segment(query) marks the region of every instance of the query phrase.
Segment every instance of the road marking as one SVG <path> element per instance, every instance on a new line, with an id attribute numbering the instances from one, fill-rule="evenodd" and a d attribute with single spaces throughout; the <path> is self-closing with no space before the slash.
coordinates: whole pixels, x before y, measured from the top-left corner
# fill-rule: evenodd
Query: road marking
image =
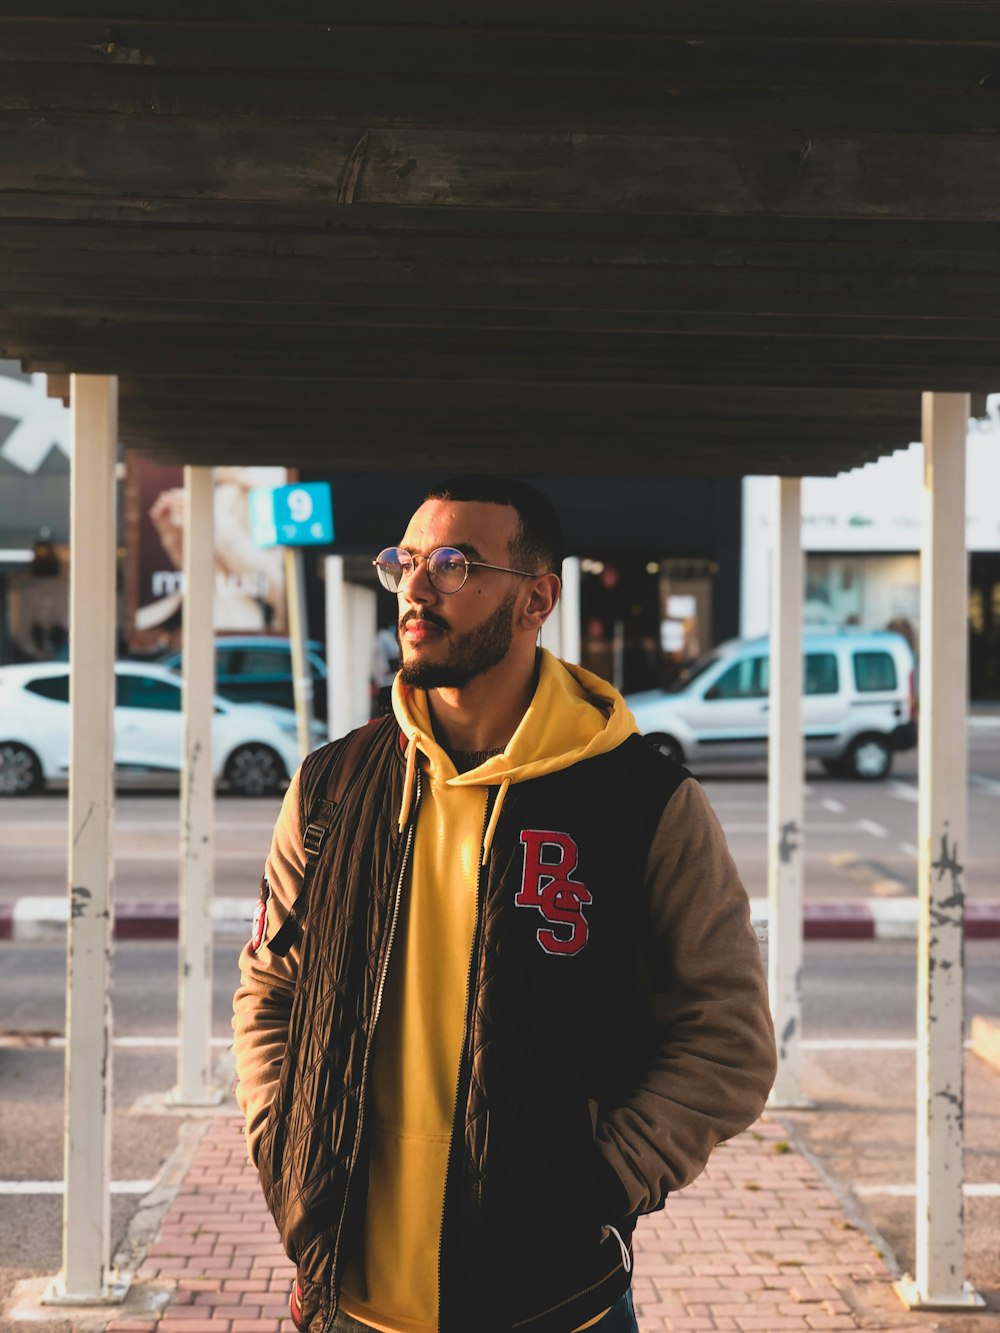
<path id="1" fill-rule="evenodd" d="M 974 774 L 969 774 L 969 783 L 981 791 L 994 796 L 1000 795 L 1000 782 L 993 779 Z"/>
<path id="2" fill-rule="evenodd" d="M 888 837 L 888 832 L 885 827 L 873 821 L 866 819 L 860 819 L 858 822 L 858 828 L 862 831 L 869 833 L 872 837 L 883 838 Z"/>
<path id="3" fill-rule="evenodd" d="M 867 820 L 859 820 L 845 823 L 806 823 L 805 833 L 810 836 L 817 835 L 852 833 L 865 832 L 877 837 L 887 837 L 887 831 L 882 826 Z M 723 821 L 723 827 L 726 834 L 740 834 L 765 833 L 769 830 L 767 824 L 731 823 Z"/>
<path id="4" fill-rule="evenodd" d="M 915 1184 L 894 1185 L 890 1184 L 876 1184 L 874 1185 L 852 1185 L 852 1192 L 860 1197 L 883 1196 L 903 1198 L 916 1198 L 917 1188 Z M 963 1188 L 963 1196 L 968 1197 L 1000 1198 L 1000 1183 L 964 1183 Z"/>
<path id="5" fill-rule="evenodd" d="M 0 1049 L 63 1049 L 66 1045 L 66 1038 L 62 1035 L 23 1033 L 8 1033 L 0 1034 Z M 178 1036 L 151 1036 L 126 1036 L 114 1038 L 112 1043 L 115 1048 L 124 1049 L 176 1049 L 181 1042 Z M 213 1048 L 226 1049 L 232 1047 L 232 1038 L 224 1037 L 211 1038 L 210 1044 Z"/>
<path id="6" fill-rule="evenodd" d="M 900 851 L 902 851 L 904 855 L 915 859 L 919 857 L 919 850 L 915 844 L 905 842 L 899 844 Z"/>
<path id="7" fill-rule="evenodd" d="M 826 1051 L 891 1051 L 914 1050 L 917 1044 L 915 1039 L 839 1038 L 817 1039 L 803 1039 L 801 1045 L 803 1049 Z"/>
<path id="8" fill-rule="evenodd" d="M 766 798 L 756 800 L 731 800 L 710 798 L 710 803 L 715 811 L 726 810 L 745 809 L 763 811 L 766 807 Z"/>
<path id="9" fill-rule="evenodd" d="M 15 1181 L 0 1181 L 0 1196 L 51 1195 L 62 1195 L 65 1191 L 65 1181 Z M 113 1181 L 110 1185 L 110 1193 L 120 1195 L 143 1195 L 149 1193 L 157 1182 L 153 1180 L 136 1180 L 134 1181 Z"/>
<path id="10" fill-rule="evenodd" d="M 841 814 L 845 812 L 845 806 L 840 802 L 831 798 L 823 798 L 821 802 L 822 807 L 830 813 Z"/>
<path id="11" fill-rule="evenodd" d="M 828 1051 L 914 1051 L 917 1047 L 917 1039 L 843 1038 L 803 1039 L 800 1046 L 805 1050 Z M 972 1041 L 967 1039 L 963 1043 L 964 1049 L 972 1049 Z"/>
<path id="12" fill-rule="evenodd" d="M 885 784 L 884 789 L 888 795 L 897 799 L 914 803 L 919 802 L 919 794 L 916 786 L 898 779 L 893 779 Z"/>

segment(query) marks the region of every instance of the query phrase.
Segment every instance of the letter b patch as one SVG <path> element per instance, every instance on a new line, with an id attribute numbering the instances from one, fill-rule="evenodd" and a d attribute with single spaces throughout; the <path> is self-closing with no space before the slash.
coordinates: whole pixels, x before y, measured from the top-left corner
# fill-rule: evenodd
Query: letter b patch
<path id="1" fill-rule="evenodd" d="M 514 900 L 517 907 L 536 908 L 552 929 L 543 927 L 537 931 L 537 941 L 545 953 L 562 956 L 576 955 L 585 947 L 589 934 L 589 924 L 582 909 L 592 903 L 592 896 L 583 883 L 571 878 L 578 861 L 578 849 L 574 840 L 564 833 L 548 830 L 523 829 L 519 838 L 524 847 L 524 864 L 521 887 Z"/>

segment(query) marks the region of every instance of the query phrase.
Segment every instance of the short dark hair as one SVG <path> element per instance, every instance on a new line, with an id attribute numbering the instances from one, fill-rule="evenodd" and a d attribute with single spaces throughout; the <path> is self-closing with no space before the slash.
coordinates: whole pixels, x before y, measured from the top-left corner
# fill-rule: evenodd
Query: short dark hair
<path id="1" fill-rule="evenodd" d="M 514 561 L 538 572 L 561 572 L 564 549 L 561 523 L 550 500 L 542 491 L 520 480 L 487 474 L 466 474 L 450 478 L 432 487 L 425 496 L 425 500 L 437 499 L 461 502 L 483 502 L 511 506 L 516 510 L 519 520 L 518 530 L 510 545 L 510 557 Z"/>

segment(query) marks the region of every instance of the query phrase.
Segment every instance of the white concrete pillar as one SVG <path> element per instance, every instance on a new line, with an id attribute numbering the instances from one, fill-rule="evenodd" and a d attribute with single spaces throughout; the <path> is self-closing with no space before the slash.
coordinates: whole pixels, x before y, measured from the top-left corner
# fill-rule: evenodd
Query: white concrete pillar
<path id="1" fill-rule="evenodd" d="M 969 395 L 925 393 L 923 397 L 924 480 L 921 582 L 918 861 L 919 928 L 918 943 L 917 1150 L 916 1273 L 897 1284 L 897 1292 L 910 1308 L 950 1309 L 980 1306 L 984 1303 L 964 1280 L 963 1139 L 964 1090 L 963 1063 L 965 876 L 966 842 L 967 560 L 965 531 L 965 458 Z"/>
<path id="2" fill-rule="evenodd" d="M 776 478 L 776 520 L 772 572 L 769 699 L 768 804 L 769 995 L 778 1048 L 778 1070 L 769 1105 L 780 1107 L 804 1105 L 800 1092 L 802 924 L 804 837 L 803 800 L 804 745 L 801 721 L 803 560 L 801 537 L 801 478 Z"/>
<path id="3" fill-rule="evenodd" d="M 213 606 L 215 589 L 214 514 L 214 482 L 211 468 L 186 466 L 184 470 L 185 493 L 183 626 L 182 630 L 184 730 L 180 803 L 180 887 L 178 995 L 179 1044 L 176 1086 L 167 1101 L 175 1105 L 217 1105 L 222 1095 L 211 1087 L 212 941 L 211 903 L 214 872 L 214 789 L 212 732 L 214 712 L 215 666 Z"/>
<path id="4" fill-rule="evenodd" d="M 313 680 L 306 650 L 307 630 L 307 612 L 303 553 L 301 547 L 285 547 L 286 589 L 294 696 L 300 757 L 304 758 L 312 750 L 313 692 Z"/>
<path id="5" fill-rule="evenodd" d="M 331 740 L 341 737 L 352 729 L 352 710 L 350 696 L 351 629 L 344 572 L 344 557 L 334 555 L 325 557 L 325 573 L 328 712 L 328 735 Z"/>
<path id="6" fill-rule="evenodd" d="M 580 595 L 581 580 L 580 561 L 579 557 L 567 557 L 562 563 L 562 587 L 558 611 L 561 633 L 562 660 L 574 664 L 581 664 L 581 628 Z"/>
<path id="7" fill-rule="evenodd" d="M 371 675 L 373 651 L 377 629 L 377 590 L 359 584 L 347 582 L 345 586 L 346 610 L 348 629 L 347 647 L 348 657 L 348 729 L 354 729 L 365 724 L 371 716 Z"/>
<path id="8" fill-rule="evenodd" d="M 100 1304 L 123 1297 L 110 1272 L 110 1147 L 112 1064 L 110 984 L 113 906 L 113 730 L 115 641 L 117 378 L 107 376 L 71 376 L 72 447 L 70 514 L 70 769 L 69 790 L 67 978 L 64 1139 L 64 1188 L 62 1270 L 46 1292 L 43 1301 L 54 1304 Z"/>

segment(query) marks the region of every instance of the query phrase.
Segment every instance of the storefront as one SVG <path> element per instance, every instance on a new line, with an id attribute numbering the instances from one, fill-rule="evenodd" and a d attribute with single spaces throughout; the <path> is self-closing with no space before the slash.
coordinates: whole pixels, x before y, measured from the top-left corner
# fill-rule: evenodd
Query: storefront
<path id="1" fill-rule="evenodd" d="M 57 658 L 66 654 L 68 626 L 69 413 L 59 401 L 47 398 L 45 375 L 24 375 L 14 362 L 0 362 L 0 662 Z"/>
<path id="2" fill-rule="evenodd" d="M 916 647 L 919 633 L 920 607 L 919 589 L 923 447 L 918 443 L 863 468 L 836 478 L 803 480 L 803 542 L 806 553 L 804 620 L 807 629 L 843 626 L 897 629 Z M 967 537 L 969 552 L 969 688 L 971 700 L 1000 699 L 1000 396 L 989 397 L 986 418 L 971 423 L 968 440 Z M 744 479 L 743 544 L 740 633 L 747 637 L 768 632 L 772 485 L 770 478 L 752 477 Z"/>

